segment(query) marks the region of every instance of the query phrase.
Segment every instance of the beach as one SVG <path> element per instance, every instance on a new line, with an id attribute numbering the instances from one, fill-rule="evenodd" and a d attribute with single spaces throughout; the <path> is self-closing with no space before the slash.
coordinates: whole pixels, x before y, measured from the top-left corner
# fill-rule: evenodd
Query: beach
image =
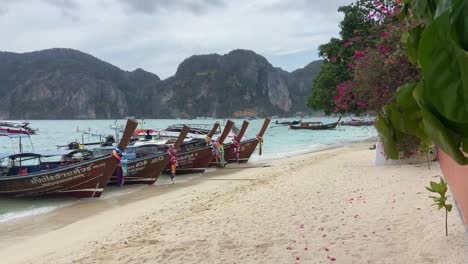
<path id="1" fill-rule="evenodd" d="M 177 177 L 176 184 L 141 187 L 141 191 L 98 202 L 86 201 L 32 218 L 1 223 L 0 256 L 2 263 L 452 263 L 468 263 L 464 226 L 455 208 L 449 215 L 449 237 L 445 236 L 445 214 L 432 205 L 429 192 L 424 188 L 435 175 L 442 175 L 435 162 L 429 171 L 426 164 L 374 166 L 375 150 L 369 150 L 372 142 L 359 142 L 336 148 L 260 163 L 245 164 L 240 170 L 234 166 L 192 178 Z"/>

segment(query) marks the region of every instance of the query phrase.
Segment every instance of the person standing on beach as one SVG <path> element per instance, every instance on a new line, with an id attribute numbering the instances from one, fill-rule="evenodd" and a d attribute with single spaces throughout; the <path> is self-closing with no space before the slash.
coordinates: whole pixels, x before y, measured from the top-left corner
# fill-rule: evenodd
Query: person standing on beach
<path id="1" fill-rule="evenodd" d="M 168 147 L 168 152 L 170 156 L 171 170 L 171 180 L 172 184 L 174 184 L 176 172 L 177 162 L 178 154 L 177 156 L 177 151 L 172 145 Z"/>
<path id="2" fill-rule="evenodd" d="M 150 134 L 150 130 L 148 130 L 146 131 L 145 140 L 151 140 L 152 138 L 152 136 Z"/>
<path id="3" fill-rule="evenodd" d="M 224 167 L 226 163 L 224 157 L 224 146 L 223 144 L 219 144 L 220 159 L 220 163 L 221 167 Z"/>
<path id="4" fill-rule="evenodd" d="M 236 162 L 239 163 L 240 159 L 240 142 L 238 136 L 239 135 L 234 135 L 232 142 L 233 149 L 236 155 Z"/>
<path id="5" fill-rule="evenodd" d="M 220 143 L 218 138 L 217 140 L 211 143 L 212 152 L 213 156 L 215 159 L 216 164 L 219 164 L 220 160 L 220 155 L 221 153 L 219 148 L 221 144 Z"/>

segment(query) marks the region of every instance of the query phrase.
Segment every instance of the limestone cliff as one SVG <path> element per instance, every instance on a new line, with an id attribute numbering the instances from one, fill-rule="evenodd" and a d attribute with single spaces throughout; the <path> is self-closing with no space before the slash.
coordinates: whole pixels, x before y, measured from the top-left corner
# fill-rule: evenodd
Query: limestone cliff
<path id="1" fill-rule="evenodd" d="M 304 68 L 290 73 L 274 67 L 263 57 L 249 50 L 235 50 L 225 55 L 216 54 L 193 56 L 183 61 L 179 66 L 175 75 L 165 80 L 161 81 L 157 75 L 138 69 L 132 72 L 125 71 L 85 53 L 69 49 L 51 49 L 36 52 L 22 53 L 0 52 L 0 119 L 17 119 L 27 117 L 31 119 L 118 118 L 129 116 L 149 118 L 190 118 L 200 116 L 228 117 L 242 113 L 257 113 L 261 115 L 291 115 L 298 111 L 307 111 L 305 102 L 314 78 L 320 69 L 320 62 L 313 62 Z"/>

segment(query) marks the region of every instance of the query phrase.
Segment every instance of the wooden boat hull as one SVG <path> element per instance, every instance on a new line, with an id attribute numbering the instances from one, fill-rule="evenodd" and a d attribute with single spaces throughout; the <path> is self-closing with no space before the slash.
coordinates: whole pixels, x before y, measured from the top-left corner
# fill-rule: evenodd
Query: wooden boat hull
<path id="1" fill-rule="evenodd" d="M 258 140 L 254 138 L 255 139 L 251 139 L 240 142 L 240 147 L 241 145 L 239 156 L 239 163 L 245 163 L 249 160 L 256 148 L 259 142 Z M 236 154 L 233 147 L 232 148 L 232 143 L 229 143 L 224 145 L 224 156 L 225 162 L 230 163 L 235 163 L 237 162 L 236 158 Z M 213 159 L 210 164 L 210 166 L 219 166 L 219 161 L 218 163 Z"/>
<path id="2" fill-rule="evenodd" d="M 176 170 L 177 175 L 181 174 L 198 173 L 203 173 L 209 165 L 213 157 L 212 150 L 210 146 L 199 147 L 191 150 L 183 150 L 178 154 L 178 158 L 177 160 L 178 166 Z M 168 164 L 163 172 L 170 173 L 170 164 Z"/>
<path id="3" fill-rule="evenodd" d="M 0 177 L 0 196 L 5 197 L 34 196 L 44 195 L 63 196 L 72 196 L 80 198 L 86 198 L 99 197 L 107 184 L 110 177 L 117 163 L 115 159 L 111 156 L 107 156 L 88 161 L 81 162 L 64 167 L 22 176 L 4 176 Z"/>
<path id="4" fill-rule="evenodd" d="M 342 122 L 341 125 L 346 126 L 371 126 L 375 124 L 375 121 L 361 121 L 363 122 L 359 121 L 360 122 L 354 121 L 350 121 L 352 122 Z"/>
<path id="5" fill-rule="evenodd" d="M 338 123 L 337 121 L 337 123 L 325 124 L 326 125 L 314 126 L 304 127 L 292 125 L 291 124 L 290 129 L 298 130 L 299 129 L 314 130 L 318 130 L 335 129 L 337 127 Z"/>
<path id="6" fill-rule="evenodd" d="M 146 157 L 137 159 L 129 160 L 127 163 L 127 174 L 125 178 L 124 184 L 147 184 L 149 185 L 154 184 L 160 175 L 166 167 L 170 160 L 169 154 L 157 154 Z M 117 174 L 120 169 L 118 166 L 114 171 L 114 172 L 109 181 L 109 184 L 118 184 L 118 179 Z"/>

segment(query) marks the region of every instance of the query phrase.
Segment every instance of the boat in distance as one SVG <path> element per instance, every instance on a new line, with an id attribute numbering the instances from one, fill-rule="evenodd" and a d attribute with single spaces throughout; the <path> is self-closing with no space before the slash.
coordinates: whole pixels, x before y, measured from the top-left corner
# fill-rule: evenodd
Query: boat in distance
<path id="1" fill-rule="evenodd" d="M 338 125 L 341 119 L 341 116 L 336 122 L 332 123 L 324 124 L 321 122 L 301 122 L 297 125 L 290 125 L 290 129 L 295 129 L 293 130 L 301 129 L 314 130 L 318 130 L 335 129 Z"/>

